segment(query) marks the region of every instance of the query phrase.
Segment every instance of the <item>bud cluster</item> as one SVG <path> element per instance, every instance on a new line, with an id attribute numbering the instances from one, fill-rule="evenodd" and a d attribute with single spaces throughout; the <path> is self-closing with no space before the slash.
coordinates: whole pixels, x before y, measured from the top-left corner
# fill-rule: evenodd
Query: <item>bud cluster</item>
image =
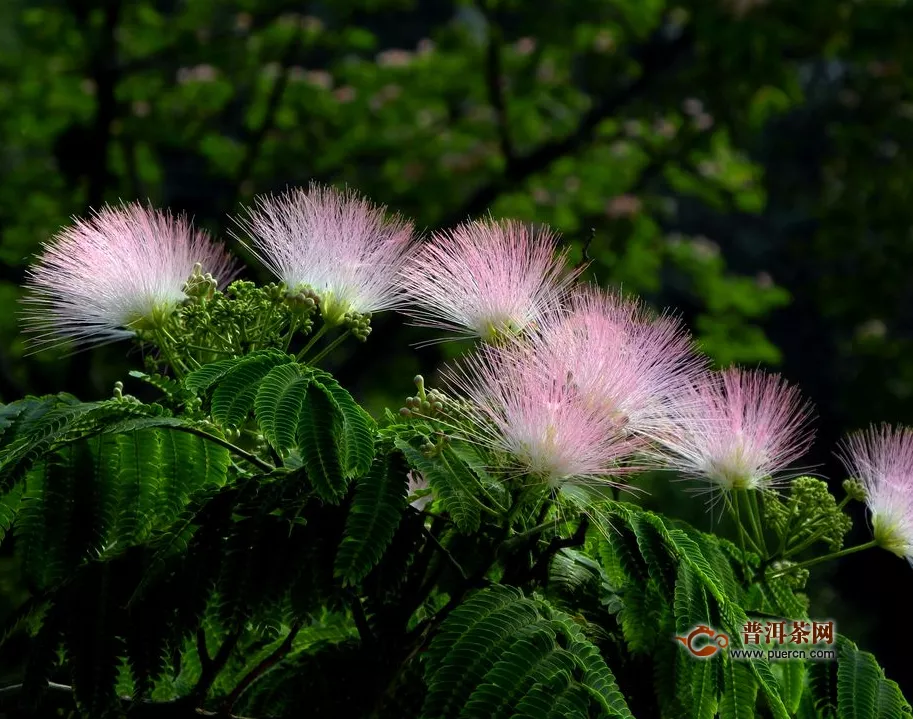
<path id="1" fill-rule="evenodd" d="M 418 390 L 417 394 L 406 398 L 404 407 L 400 408 L 399 414 L 404 417 L 433 417 L 443 414 L 452 414 L 458 403 L 437 389 L 425 390 L 423 375 L 416 375 L 413 380 Z"/>
<path id="2" fill-rule="evenodd" d="M 346 312 L 343 317 L 343 324 L 351 333 L 355 338 L 362 342 L 366 341 L 372 330 L 370 325 L 372 313 L 368 312 L 364 313 L 353 312 Z"/>
<path id="3" fill-rule="evenodd" d="M 845 536 L 852 526 L 852 519 L 840 509 L 824 481 L 806 476 L 793 479 L 791 493 L 786 503 L 782 501 L 774 491 L 765 491 L 763 505 L 764 517 L 766 522 L 784 542 L 797 546 L 807 542 L 818 541 L 827 543 L 832 551 L 840 550 Z"/>
<path id="4" fill-rule="evenodd" d="M 192 300 L 210 300 L 213 296 L 217 289 L 218 285 L 217 281 L 210 272 L 203 273 L 202 264 L 198 262 L 194 265 L 191 276 L 184 285 L 183 290 L 184 294 Z"/>
<path id="5" fill-rule="evenodd" d="M 431 458 L 441 453 L 446 446 L 450 444 L 451 440 L 450 436 L 442 432 L 436 432 L 434 436 L 436 437 L 436 441 L 432 441 L 429 439 L 420 446 L 420 450 L 426 457 Z"/>
<path id="6" fill-rule="evenodd" d="M 134 405 L 139 405 L 143 403 L 136 397 L 123 392 L 124 387 L 123 382 L 117 380 L 114 385 L 112 397 L 115 402 Z"/>
<path id="7" fill-rule="evenodd" d="M 794 590 L 800 590 L 804 588 L 807 582 L 809 575 L 809 570 L 801 567 L 797 567 L 795 562 L 788 561 L 774 561 L 767 570 L 768 577 L 775 577 L 782 580 L 788 586 Z"/>
<path id="8" fill-rule="evenodd" d="M 849 500 L 865 502 L 867 498 L 867 494 L 864 483 L 859 480 L 852 478 L 848 478 L 841 484 Z"/>
<path id="9" fill-rule="evenodd" d="M 314 323 L 314 316 L 319 306 L 320 297 L 312 290 L 306 287 L 293 293 L 285 293 L 283 284 L 272 285 L 277 288 L 278 292 L 275 297 L 275 301 L 283 301 L 295 323 L 296 329 L 308 335 L 313 329 Z"/>

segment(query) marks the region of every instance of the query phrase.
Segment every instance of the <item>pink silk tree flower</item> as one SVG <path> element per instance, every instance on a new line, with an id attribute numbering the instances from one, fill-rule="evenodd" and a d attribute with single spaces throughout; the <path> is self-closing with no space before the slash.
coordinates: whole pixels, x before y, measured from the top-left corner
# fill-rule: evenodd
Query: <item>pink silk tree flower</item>
<path id="1" fill-rule="evenodd" d="M 237 273 L 237 266 L 222 246 L 210 239 L 205 232 L 194 230 L 187 218 L 133 203 L 104 207 L 86 219 L 76 219 L 75 224 L 62 230 L 47 243 L 37 261 L 27 272 L 23 319 L 26 329 L 35 334 L 33 345 L 40 348 L 70 341 L 85 345 L 97 345 L 133 336 L 137 330 L 158 327 L 185 298 L 184 287 L 197 265 L 224 284 Z"/>
<path id="2" fill-rule="evenodd" d="M 308 189 L 292 189 L 278 195 L 258 198 L 255 208 L 247 210 L 247 215 L 238 221 L 252 239 L 251 250 L 291 292 L 310 290 L 319 295 L 321 312 L 328 325 L 341 324 L 346 313 L 366 314 L 394 308 L 402 303 L 397 276 L 412 246 L 413 226 L 398 216 L 387 217 L 384 207 L 376 205 L 352 191 L 311 184 Z"/>
<path id="3" fill-rule="evenodd" d="M 789 465 L 805 453 L 815 435 L 809 424 L 812 406 L 802 399 L 797 389 L 777 375 L 731 368 L 718 373 L 706 373 L 692 389 L 679 400 L 678 412 L 673 425 L 676 429 L 660 440 L 667 453 L 666 462 L 670 467 L 725 491 L 737 489 L 760 489 L 775 485 Z"/>
<path id="4" fill-rule="evenodd" d="M 529 474 L 555 488 L 568 484 L 616 484 L 608 478 L 635 470 L 628 462 L 640 446 L 639 441 L 626 434 L 619 422 L 600 408 L 582 401 L 576 388 L 563 377 L 554 376 L 549 365 L 543 362 L 524 343 L 513 342 L 502 345 L 483 345 L 463 360 L 461 364 L 445 373 L 445 379 L 451 390 L 467 399 L 469 407 L 462 418 L 470 428 L 466 438 L 510 457 L 508 468 L 522 474 Z"/>
<path id="5" fill-rule="evenodd" d="M 683 397 L 699 376 L 706 371 L 706 361 L 695 351 L 691 337 L 680 321 L 670 316 L 653 317 L 643 303 L 591 286 L 582 286 L 571 293 L 566 310 L 546 317 L 530 340 L 536 352 L 554 366 L 553 373 L 569 377 L 583 400 L 596 406 L 626 425 L 628 431 L 650 439 L 667 435 Z"/>
<path id="6" fill-rule="evenodd" d="M 401 282 L 410 304 L 402 311 L 415 319 L 417 325 L 452 331 L 459 336 L 478 337 L 490 342 L 504 335 L 513 335 L 538 322 L 543 316 L 558 309 L 566 292 L 578 273 L 565 267 L 566 252 L 556 253 L 557 237 L 546 229 L 539 229 L 514 221 L 497 221 L 486 219 L 462 224 L 452 230 L 438 233 L 419 247 L 401 272 Z"/>
<path id="7" fill-rule="evenodd" d="M 866 503 L 870 511 L 874 538 L 880 546 L 913 563 L 913 429 L 902 427 L 895 428 L 886 424 L 852 434 L 843 443 L 840 452 L 840 458 L 850 475 L 862 482 L 866 492 Z"/>

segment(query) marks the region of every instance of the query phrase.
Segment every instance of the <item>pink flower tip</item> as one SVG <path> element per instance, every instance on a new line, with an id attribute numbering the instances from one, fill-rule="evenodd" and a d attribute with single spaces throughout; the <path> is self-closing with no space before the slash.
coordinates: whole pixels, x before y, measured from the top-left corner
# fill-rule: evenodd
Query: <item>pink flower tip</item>
<path id="1" fill-rule="evenodd" d="M 487 341 L 521 332 L 560 307 L 563 298 L 578 272 L 566 268 L 566 252 L 556 253 L 557 237 L 551 231 L 510 220 L 500 221 L 485 219 L 464 223 L 451 230 L 437 233 L 414 253 L 400 273 L 402 287 L 409 302 L 403 311 L 414 318 L 418 325 L 449 330 L 460 336 L 479 337 Z"/>
<path id="2" fill-rule="evenodd" d="M 806 452 L 814 436 L 810 425 L 811 405 L 802 399 L 797 389 L 777 375 L 732 368 L 721 372 L 705 374 L 690 391 L 679 396 L 676 419 L 668 436 L 660 438 L 669 466 L 687 475 L 710 483 L 712 487 L 727 491 L 737 489 L 762 489 L 776 484 L 787 467 Z"/>
<path id="3" fill-rule="evenodd" d="M 530 342 L 540 356 L 553 365 L 556 376 L 567 376 L 577 389 L 581 399 L 624 422 L 628 432 L 647 438 L 667 435 L 674 420 L 673 405 L 706 369 L 706 361 L 695 351 L 690 334 L 679 320 L 667 315 L 657 317 L 640 301 L 591 286 L 582 286 L 573 290 L 566 304 L 566 311 L 554 313 L 544 318 L 536 332 L 532 333 Z"/>
<path id="4" fill-rule="evenodd" d="M 321 311 L 326 323 L 340 324 L 346 313 L 366 314 L 394 308 L 402 303 L 397 276 L 412 246 L 413 225 L 397 215 L 387 216 L 384 207 L 376 205 L 353 191 L 311 184 L 308 189 L 295 188 L 278 195 L 258 198 L 256 206 L 237 222 L 249 235 L 251 251 L 293 292 L 308 289 L 319 295 Z"/>
<path id="5" fill-rule="evenodd" d="M 33 345 L 40 348 L 70 341 L 86 345 L 101 344 L 132 336 L 139 328 L 159 325 L 187 296 L 183 290 L 196 265 L 225 285 L 237 272 L 237 266 L 222 246 L 210 239 L 206 233 L 194 229 L 186 217 L 132 203 L 104 207 L 61 231 L 45 244 L 37 261 L 27 272 L 23 319 L 27 331 L 34 333 Z"/>
<path id="6" fill-rule="evenodd" d="M 591 403 L 583 401 L 577 388 L 564 376 L 555 376 L 553 365 L 543 361 L 524 343 L 513 342 L 501 345 L 482 345 L 455 369 L 447 370 L 445 377 L 450 389 L 468 399 L 464 420 L 470 428 L 466 439 L 507 455 L 520 473 L 539 478 L 554 489 L 567 484 L 615 484 L 611 479 L 634 469 L 629 462 L 641 443 L 626 432 L 618 420 Z"/>
<path id="7" fill-rule="evenodd" d="M 913 428 L 895 427 L 885 424 L 879 427 L 874 426 L 850 435 L 844 440 L 839 451 L 839 456 L 850 475 L 862 482 L 866 492 L 866 501 L 871 517 L 874 538 L 880 546 L 913 563 Z"/>

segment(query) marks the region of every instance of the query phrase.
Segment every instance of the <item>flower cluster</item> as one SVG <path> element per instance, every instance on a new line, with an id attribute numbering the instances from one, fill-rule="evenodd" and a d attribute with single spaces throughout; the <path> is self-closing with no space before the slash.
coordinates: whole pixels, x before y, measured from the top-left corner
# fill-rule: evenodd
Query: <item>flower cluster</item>
<path id="1" fill-rule="evenodd" d="M 404 309 L 419 325 L 444 329 L 453 333 L 491 341 L 503 336 L 512 336 L 538 323 L 561 306 L 562 298 L 577 273 L 566 268 L 563 254 L 555 255 L 557 237 L 546 229 L 532 227 L 513 221 L 483 220 L 465 223 L 450 231 L 436 234 L 411 256 L 401 272 L 403 288 L 409 302 Z"/>
<path id="2" fill-rule="evenodd" d="M 512 469 L 557 488 L 568 484 L 617 483 L 634 468 L 665 467 L 705 482 L 715 491 L 764 490 L 776 487 L 811 444 L 810 405 L 780 376 L 736 369 L 711 371 L 681 321 L 670 315 L 654 315 L 640 301 L 577 282 L 580 269 L 569 268 L 555 233 L 514 221 L 476 220 L 417 241 L 410 223 L 353 192 L 314 185 L 261 199 L 236 222 L 246 235 L 241 239 L 280 281 L 261 290 L 250 283 L 236 282 L 224 295 L 218 291 L 237 271 L 226 251 L 182 218 L 136 204 L 106 207 L 57 234 L 47 245 L 28 277 L 25 318 L 38 346 L 67 340 L 90 345 L 137 335 L 142 339 L 166 335 L 169 319 L 178 314 L 193 343 L 206 345 L 219 336 L 224 345 L 193 358 L 197 366 L 216 356 L 267 346 L 288 346 L 295 332 L 308 333 L 318 312 L 326 328 L 346 329 L 320 356 L 348 334 L 367 340 L 372 312 L 399 308 L 416 323 L 483 340 L 471 354 L 444 376 L 455 397 L 445 403 L 421 392 L 401 411 L 404 417 L 454 414 L 466 439 L 488 446 Z M 877 542 L 900 556 L 913 557 L 913 431 L 884 428 L 856 434 L 846 442 L 843 459 L 864 487 Z M 234 313 L 232 302 L 248 311 L 237 327 L 221 315 Z"/>
<path id="3" fill-rule="evenodd" d="M 586 484 L 631 470 L 630 460 L 639 444 L 637 439 L 625 430 L 624 423 L 597 404 L 589 402 L 570 377 L 557 376 L 549 360 L 538 355 L 525 342 L 513 342 L 502 346 L 483 345 L 459 366 L 446 374 L 451 389 L 471 400 L 463 417 L 472 428 L 471 439 L 503 452 L 514 461 L 516 474 L 532 475 L 555 489 L 568 482 Z"/>
<path id="4" fill-rule="evenodd" d="M 913 429 L 883 425 L 850 435 L 843 444 L 841 457 L 849 473 L 863 484 L 865 491 L 865 500 L 870 512 L 874 539 L 880 546 L 913 563 Z"/>
<path id="5" fill-rule="evenodd" d="M 764 489 L 777 481 L 777 475 L 805 453 L 814 435 L 809 426 L 810 406 L 801 399 L 797 389 L 787 384 L 781 377 L 760 372 L 730 369 L 719 373 L 706 375 L 690 390 L 688 399 L 680 403 L 673 429 L 664 440 L 671 465 L 683 473 L 705 480 L 722 489 Z"/>
<path id="6" fill-rule="evenodd" d="M 293 293 L 308 289 L 318 296 L 324 322 L 339 326 L 356 315 L 364 315 L 390 309 L 403 304 L 398 281 L 399 272 L 412 246 L 412 224 L 397 216 L 387 217 L 384 208 L 376 205 L 352 192 L 314 185 L 307 189 L 293 189 L 279 195 L 259 199 L 254 207 L 238 223 L 251 237 L 250 244 L 252 251 Z"/>
<path id="7" fill-rule="evenodd" d="M 33 343 L 40 347 L 71 341 L 81 344 L 100 344 L 136 335 L 137 331 L 157 327 L 187 296 L 185 286 L 197 266 L 222 286 L 236 274 L 236 268 L 226 251 L 201 231 L 194 230 L 185 216 L 174 216 L 135 203 L 113 207 L 106 206 L 88 218 L 78 220 L 47 243 L 38 261 L 28 272 L 24 317 L 27 326 L 34 334 Z"/>

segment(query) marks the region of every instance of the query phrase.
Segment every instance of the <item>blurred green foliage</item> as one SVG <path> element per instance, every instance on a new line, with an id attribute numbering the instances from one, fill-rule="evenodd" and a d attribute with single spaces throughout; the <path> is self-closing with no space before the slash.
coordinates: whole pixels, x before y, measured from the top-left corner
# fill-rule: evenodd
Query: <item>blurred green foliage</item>
<path id="1" fill-rule="evenodd" d="M 497 0 L 470 2 L 439 0 L 41 0 L 4 0 L 0 10 L 0 307 L 0 399 L 59 390 L 76 391 L 87 400 L 105 394 L 131 361 L 117 345 L 82 354 L 45 353 L 26 358 L 14 308 L 30 255 L 70 217 L 110 200 L 144 198 L 188 213 L 243 254 L 227 216 L 256 194 L 314 180 L 350 185 L 433 230 L 485 212 L 550 224 L 567 239 L 573 261 L 590 260 L 589 277 L 642 295 L 656 307 L 678 307 L 714 360 L 777 367 L 802 386 L 820 408 L 820 443 L 811 461 L 838 477 L 828 452 L 844 431 L 878 419 L 913 422 L 913 257 L 910 149 L 913 145 L 912 55 L 906 37 L 913 10 L 906 0 Z M 370 373 L 340 366 L 374 409 L 407 394 L 412 373 L 433 369 L 449 349 L 410 350 L 407 343 L 429 338 L 389 318 L 378 323 L 376 365 Z M 850 604 L 865 597 L 854 576 L 821 590 Z M 909 608 L 913 582 L 905 573 L 895 606 Z M 903 573 L 886 559 L 867 565 L 874 575 Z M 860 603 L 846 620 L 865 624 Z"/>

